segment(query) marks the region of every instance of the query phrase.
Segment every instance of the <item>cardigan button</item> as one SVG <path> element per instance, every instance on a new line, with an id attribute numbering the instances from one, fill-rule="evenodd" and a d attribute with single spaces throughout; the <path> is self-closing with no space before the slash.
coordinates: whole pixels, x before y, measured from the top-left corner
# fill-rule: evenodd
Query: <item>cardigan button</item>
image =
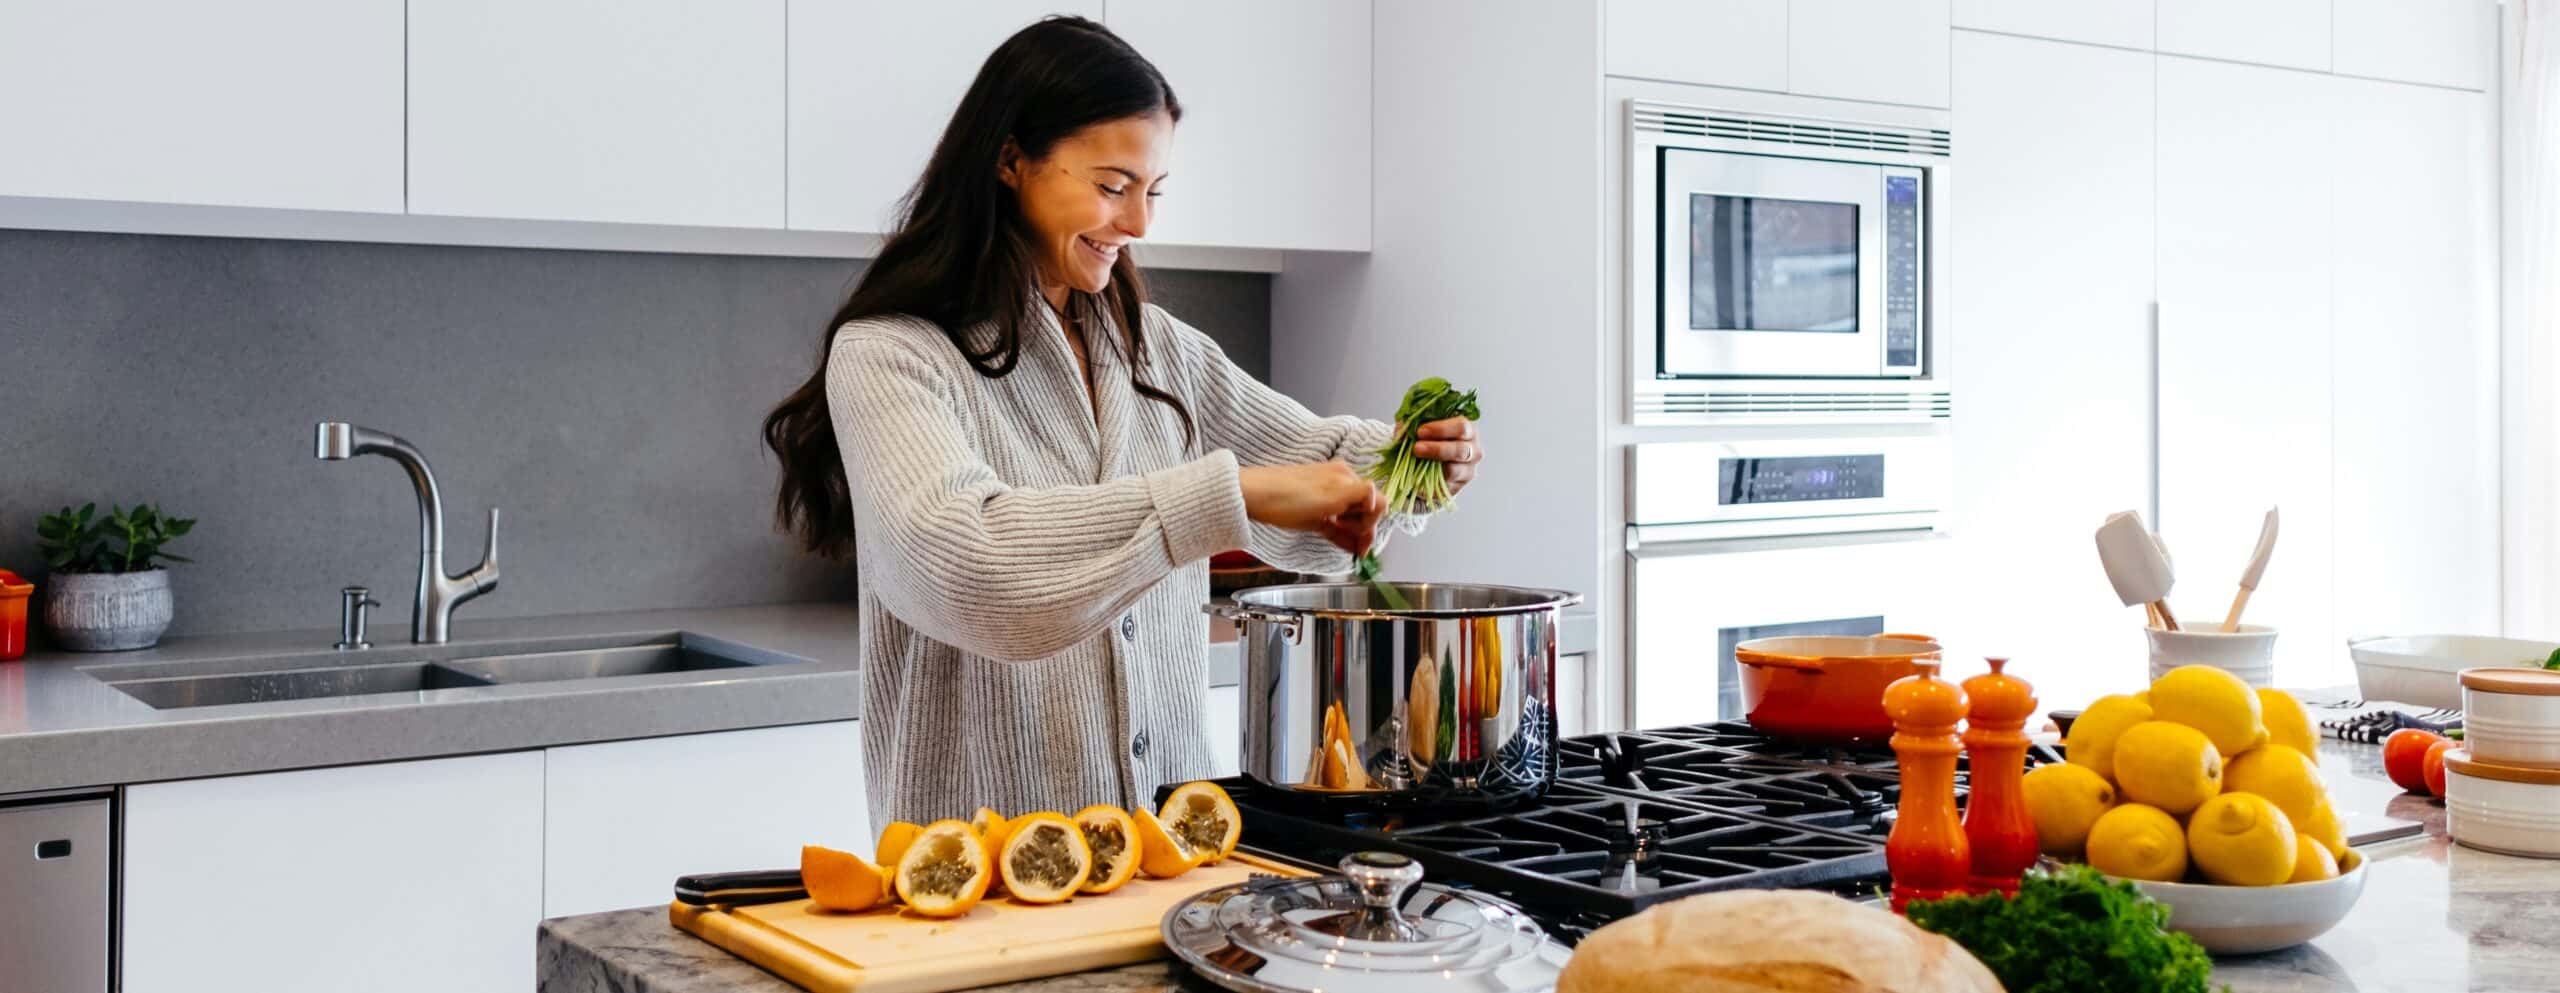
<path id="1" fill-rule="evenodd" d="M 1133 758 L 1144 759 L 1149 746 L 1149 738 L 1147 733 L 1142 730 L 1135 735 L 1131 744 L 1131 751 Z"/>
<path id="2" fill-rule="evenodd" d="M 1137 625 L 1133 613 L 1125 614 L 1121 620 L 1120 629 L 1124 641 L 1134 643 L 1137 631 Z"/>

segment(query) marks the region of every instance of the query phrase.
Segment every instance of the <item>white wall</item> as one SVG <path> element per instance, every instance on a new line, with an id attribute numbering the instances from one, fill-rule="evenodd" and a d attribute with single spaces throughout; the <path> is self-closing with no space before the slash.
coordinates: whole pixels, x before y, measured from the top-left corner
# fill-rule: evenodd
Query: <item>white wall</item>
<path id="1" fill-rule="evenodd" d="M 1383 556 L 1387 574 L 1404 579 L 1529 584 L 1596 594 L 1602 562 L 1615 560 L 1603 539 L 1601 497 L 1602 347 L 1599 341 L 1601 202 L 1598 17 L 1584 4 L 1396 0 L 1375 5 L 1373 246 L 1369 256 L 1293 255 L 1273 286 L 1274 384 L 1317 410 L 1387 417 L 1412 381 L 1435 374 L 1481 392 L 1488 465 L 1452 512 L 1418 538 L 1398 537 Z"/>

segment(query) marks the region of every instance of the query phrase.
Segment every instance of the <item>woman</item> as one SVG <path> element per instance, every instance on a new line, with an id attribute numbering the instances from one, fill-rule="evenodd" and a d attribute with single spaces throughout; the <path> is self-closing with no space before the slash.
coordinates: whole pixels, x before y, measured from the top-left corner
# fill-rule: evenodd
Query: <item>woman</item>
<path id="1" fill-rule="evenodd" d="M 783 467 L 777 516 L 811 552 L 858 561 L 867 782 L 875 821 L 965 817 L 980 804 L 1008 813 L 1147 802 L 1159 784 L 1208 776 L 1211 756 L 1204 732 L 1206 558 L 1237 546 L 1300 571 L 1342 572 L 1371 539 L 1384 501 L 1352 465 L 1388 440 L 1390 425 L 1349 417 L 1319 418 L 1239 371 L 1210 339 L 1149 304 L 1127 246 L 1145 235 L 1163 184 L 1179 104 L 1157 70 L 1105 27 L 1065 16 L 1022 29 L 981 67 L 905 204 L 905 217 L 830 325 L 817 372 L 769 415 L 763 432 Z M 1453 418 L 1420 427 L 1419 455 L 1441 461 L 1453 491 L 1468 482 L 1482 453 L 1470 423 Z"/>

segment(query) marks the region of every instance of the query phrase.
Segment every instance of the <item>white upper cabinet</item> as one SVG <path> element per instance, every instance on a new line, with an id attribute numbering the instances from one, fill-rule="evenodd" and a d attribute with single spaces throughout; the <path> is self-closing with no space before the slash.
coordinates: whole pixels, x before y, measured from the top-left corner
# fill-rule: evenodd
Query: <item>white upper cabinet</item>
<path id="1" fill-rule="evenodd" d="M 2331 68 L 2331 0 L 2157 0 L 2157 50 L 2164 52 L 2259 64 L 2325 71 Z M 2416 0 L 2392 0 L 2406 4 Z"/>
<path id="2" fill-rule="evenodd" d="M 1789 0 L 1608 0 L 1604 12 L 1605 69 L 1609 75 L 1699 84 L 1778 91 L 1787 89 Z"/>
<path id="3" fill-rule="evenodd" d="M 797 866 L 803 844 L 820 844 L 870 856 L 875 838 L 866 815 L 859 722 L 842 721 L 552 748 L 546 752 L 544 815 L 544 917 L 556 917 L 664 903 L 671 880 L 683 874 Z"/>
<path id="4" fill-rule="evenodd" d="M 1953 0 L 1952 21 L 1956 27 L 2147 50 L 2154 46 L 2154 0 Z"/>
<path id="5" fill-rule="evenodd" d="M 1954 34 L 1954 122 L 1962 158 L 1962 214 L 1944 234 L 1940 303 L 1950 327 L 1964 329 L 1941 344 L 1963 394 L 1962 428 L 1953 434 L 1958 473 L 1952 585 L 1969 593 L 1951 605 L 1950 643 L 1986 645 L 2029 659 L 2063 660 L 2087 654 L 2094 633 L 2131 645 L 2141 614 L 2118 605 L 2085 538 L 2109 512 L 2145 507 L 2150 496 L 2150 353 L 2153 264 L 2154 55 L 1969 31 Z M 2098 668 L 2064 666 L 2037 678 L 2038 691 L 2052 707 L 2077 707 L 2127 681 Z"/>
<path id="6" fill-rule="evenodd" d="M 1949 106 L 1949 9 L 1947 0 L 1790 0 L 1788 91 L 1795 93 L 1852 100 L 1943 107 Z"/>
<path id="7" fill-rule="evenodd" d="M 122 853 L 121 989 L 127 993 L 333 993 L 355 989 L 384 993 L 525 990 L 535 959 L 535 925 L 542 917 L 542 755 L 524 752 L 137 785 L 125 790 Z M 651 902 L 664 901 L 663 883 Z"/>
<path id="8" fill-rule="evenodd" d="M 778 229 L 784 224 L 784 0 L 612 0 L 409 0 L 409 210 L 422 214 Z"/>
<path id="9" fill-rule="evenodd" d="M 0 110 L 0 195 L 395 213 L 401 210 L 401 0 L 300 0 L 59 2 L 7 0 L 0 5 Z"/>
<path id="10" fill-rule="evenodd" d="M 2334 261 L 2336 593 L 2342 636 L 2432 631 L 2490 632 L 2499 626 L 2499 454 L 2495 118 L 2489 94 L 2338 77 L 2329 81 L 2340 124 L 2327 163 L 2335 171 L 2339 226 L 2330 251 Z"/>
<path id="11" fill-rule="evenodd" d="M 2497 6 L 2492 0 L 2334 0 L 2334 68 L 2336 73 L 2480 90 L 2487 86 L 2497 61 Z"/>
<path id="12" fill-rule="evenodd" d="M 1369 0 L 1110 0 L 1105 9 L 1109 26 L 1161 70 L 1184 110 L 1148 239 L 1166 243 L 1250 248 L 1367 251 L 1371 225 L 1371 10 Z"/>
<path id="13" fill-rule="evenodd" d="M 2194 624 L 2220 619 L 2271 504 L 2282 508 L 2281 541 L 2247 617 L 2277 628 L 2277 685 L 2332 686 L 2353 679 L 2333 630 L 2332 306 L 2331 244 L 2338 237 L 2361 237 L 2350 201 L 2333 195 L 2332 82 L 2326 75 L 2164 56 L 2158 59 L 2157 272 L 2159 308 L 2160 529 L 2175 558 L 2178 585 L 2173 605 Z"/>
<path id="14" fill-rule="evenodd" d="M 956 4 L 915 3 L 898 0 L 789 0 L 788 117 L 789 227 L 807 230 L 887 232 L 893 223 L 896 204 L 920 174 L 949 119 L 987 55 L 1015 31 L 1052 13 L 1101 18 L 1100 0 L 977 0 Z"/>

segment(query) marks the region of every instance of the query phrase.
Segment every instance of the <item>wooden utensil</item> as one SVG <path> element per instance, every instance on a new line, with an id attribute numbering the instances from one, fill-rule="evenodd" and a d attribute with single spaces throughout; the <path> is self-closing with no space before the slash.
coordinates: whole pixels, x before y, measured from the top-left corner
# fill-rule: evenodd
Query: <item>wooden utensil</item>
<path id="1" fill-rule="evenodd" d="M 2271 507 L 2264 519 L 2261 533 L 2249 563 L 2239 582 L 2239 588 L 2221 629 L 2225 634 L 2238 631 L 2239 622 L 2247 604 L 2262 578 L 2278 536 L 2279 522 L 2278 508 Z"/>
<path id="2" fill-rule="evenodd" d="M 2154 534 L 2145 527 L 2139 514 L 2131 510 L 2110 515 L 2095 536 L 2100 557 L 2111 584 L 2124 605 L 2147 604 L 2157 611 L 2163 628 L 2172 631 L 2181 630 L 2165 599 L 2174 584 L 2174 575 L 2165 549 Z"/>

